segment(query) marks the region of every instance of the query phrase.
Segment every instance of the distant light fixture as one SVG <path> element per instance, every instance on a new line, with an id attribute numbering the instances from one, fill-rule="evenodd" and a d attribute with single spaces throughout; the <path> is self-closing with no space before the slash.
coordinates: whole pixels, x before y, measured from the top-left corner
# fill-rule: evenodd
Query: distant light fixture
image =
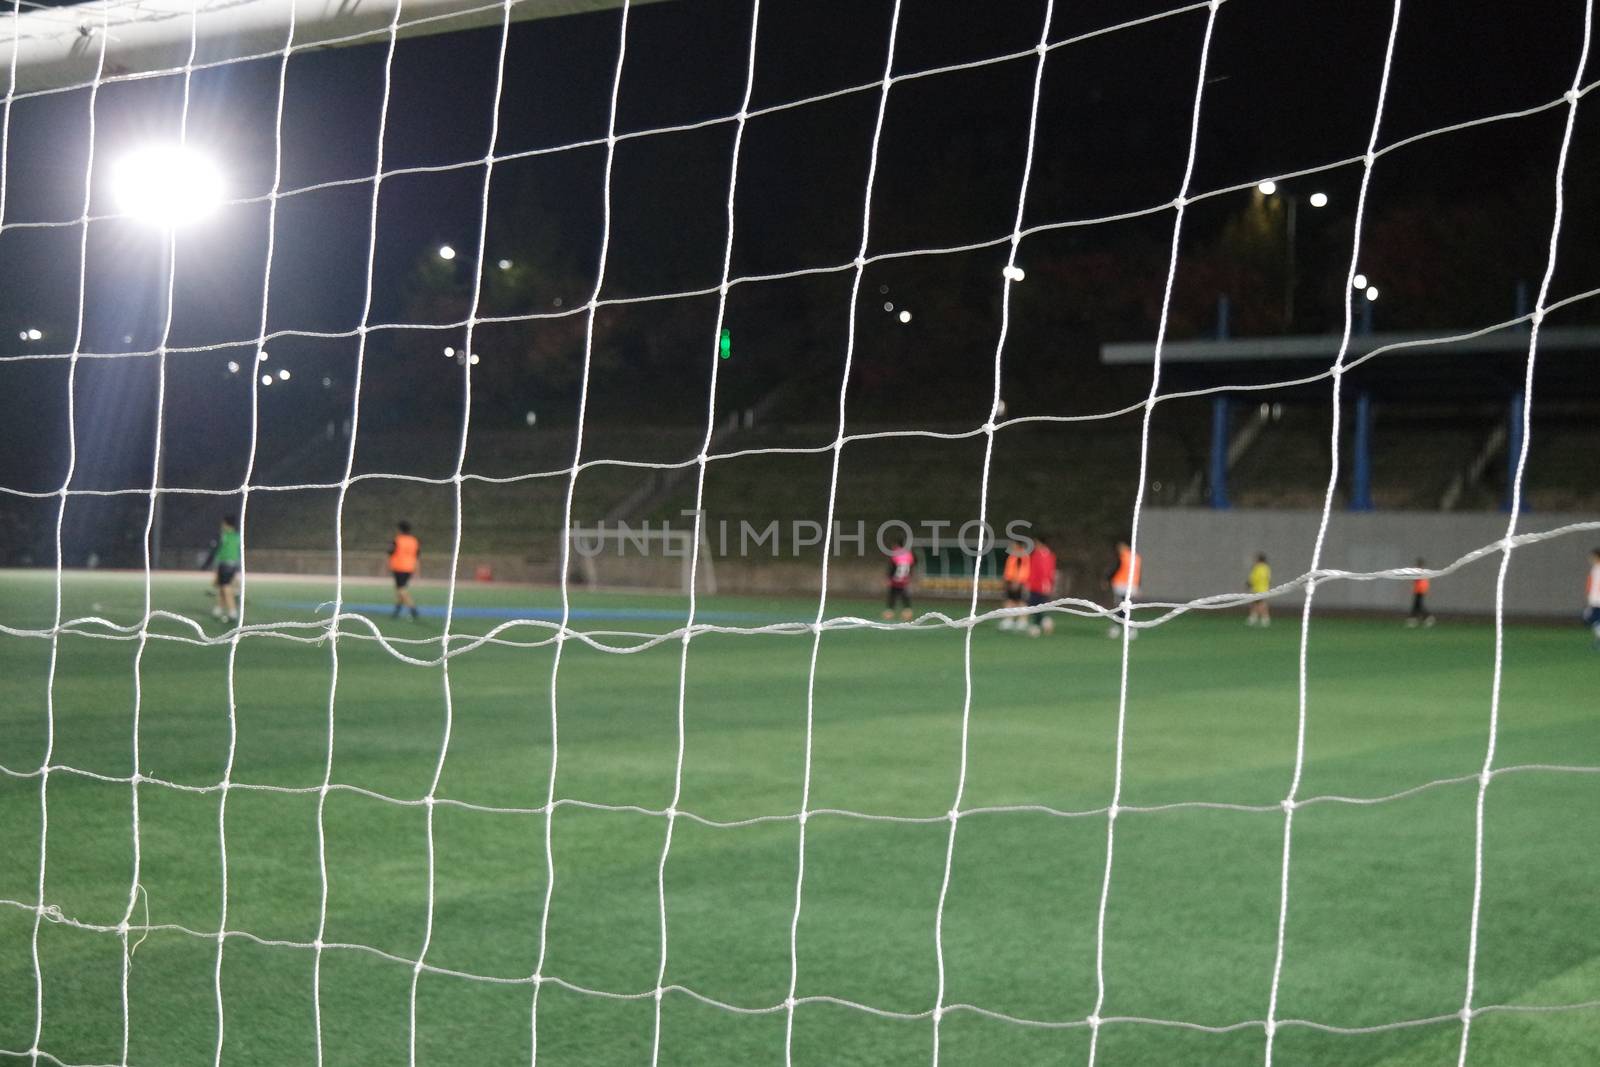
<path id="1" fill-rule="evenodd" d="M 260 379 L 261 386 L 270 386 L 273 382 L 273 377 L 269 374 L 263 374 Z"/>
<path id="2" fill-rule="evenodd" d="M 235 374 L 239 372 L 240 366 L 238 362 L 230 360 L 227 364 L 227 369 L 230 374 Z"/>
<path id="3" fill-rule="evenodd" d="M 1015 282 L 1019 282 L 1025 279 L 1026 275 L 1025 271 L 1021 267 L 1014 265 L 1007 265 L 1003 270 L 1003 277 L 1007 280 Z"/>
<path id="4" fill-rule="evenodd" d="M 468 361 L 470 365 L 477 365 L 480 361 L 480 356 L 475 353 L 469 354 Z"/>
<path id="5" fill-rule="evenodd" d="M 912 319 L 912 313 L 908 310 L 901 310 L 898 316 L 900 323 L 909 323 Z"/>
<path id="6" fill-rule="evenodd" d="M 1277 190 L 1276 182 L 1271 180 L 1266 180 L 1258 183 L 1257 188 L 1258 192 L 1265 196 L 1270 196 L 1275 194 Z"/>
<path id="7" fill-rule="evenodd" d="M 1357 290 L 1364 290 L 1368 285 L 1368 280 L 1365 274 L 1358 273 L 1353 276 L 1352 287 Z"/>
<path id="8" fill-rule="evenodd" d="M 532 427 L 536 425 L 537 417 L 535 411 L 530 410 L 525 413 L 525 422 L 528 427 Z"/>
<path id="9" fill-rule="evenodd" d="M 1328 203 L 1328 197 L 1326 193 L 1319 191 L 1311 194 L 1308 199 L 1312 207 L 1317 208 L 1325 207 Z"/>
<path id="10" fill-rule="evenodd" d="M 332 382 L 331 377 L 325 376 L 321 379 L 321 384 L 324 389 L 331 388 Z"/>
<path id="11" fill-rule="evenodd" d="M 437 253 L 440 258 L 449 261 L 455 259 L 457 255 L 456 251 L 450 244 L 444 244 L 438 248 Z"/>
<path id="12" fill-rule="evenodd" d="M 883 305 L 883 310 L 887 313 L 892 313 L 895 309 L 895 305 L 891 302 L 885 302 Z"/>
<path id="13" fill-rule="evenodd" d="M 1379 289 L 1375 286 L 1369 286 L 1365 292 L 1366 299 L 1369 301 L 1376 301 L 1379 296 Z"/>
<path id="14" fill-rule="evenodd" d="M 258 362 L 264 362 L 268 360 L 270 354 L 266 351 L 262 350 L 257 357 Z"/>
<path id="15" fill-rule="evenodd" d="M 503 271 L 509 271 L 513 266 L 513 262 L 509 259 L 500 259 L 498 262 L 498 267 Z"/>
<path id="16" fill-rule="evenodd" d="M 23 330 L 19 332 L 19 339 L 25 341 L 29 339 L 29 330 Z"/>
<path id="17" fill-rule="evenodd" d="M 289 380 L 291 376 L 291 372 L 286 368 L 278 370 L 278 378 L 285 381 Z"/>
<path id="18" fill-rule="evenodd" d="M 552 300 L 552 306 L 558 308 L 562 307 L 564 303 L 564 299 L 558 296 Z"/>
<path id="19" fill-rule="evenodd" d="M 28 340 L 35 341 L 41 340 L 43 336 L 42 332 L 36 328 L 31 328 L 25 332 Z"/>
<path id="20" fill-rule="evenodd" d="M 112 171 L 112 185 L 121 210 L 127 215 L 147 224 L 172 229 L 198 222 L 215 212 L 224 199 L 224 184 L 221 173 L 214 162 L 203 153 L 184 145 L 155 145 L 142 148 L 119 160 Z"/>
<path id="21" fill-rule="evenodd" d="M 443 350 L 444 355 L 448 358 L 452 358 L 456 355 L 456 351 L 453 346 L 446 346 Z"/>

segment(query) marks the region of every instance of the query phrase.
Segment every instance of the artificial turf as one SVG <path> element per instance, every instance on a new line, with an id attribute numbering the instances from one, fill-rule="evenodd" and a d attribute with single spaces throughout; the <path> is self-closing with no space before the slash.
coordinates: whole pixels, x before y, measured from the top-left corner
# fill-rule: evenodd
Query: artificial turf
<path id="1" fill-rule="evenodd" d="M 240 1064 L 317 1063 L 350 1064 L 427 1063 L 527 1063 L 546 886 L 546 819 L 540 809 L 550 788 L 552 648 L 549 625 L 500 629 L 509 644 L 453 642 L 447 681 L 437 659 L 443 617 L 374 621 L 392 647 L 349 622 L 335 652 L 312 625 L 205 645 L 187 623 L 159 617 L 145 646 L 98 622 L 82 622 L 52 641 L 0 633 L 0 1050 L 28 1052 L 36 1029 L 35 946 L 44 984 L 39 1050 L 68 1064 L 123 1062 L 123 939 L 113 930 L 130 910 L 137 787 L 139 886 L 130 913 L 126 1063 L 205 1064 Z M 1360 1034 L 1286 1024 L 1275 1033 L 1275 1064 L 1454 1064 L 1461 1035 L 1474 873 L 1474 813 L 1489 727 L 1494 630 L 1477 622 L 1406 631 L 1397 621 L 1313 618 L 1302 799 L 1401 796 L 1368 805 L 1325 799 L 1296 809 L 1278 1017 L 1349 1029 L 1448 1017 Z M 1281 612 L 1270 631 L 1244 627 L 1241 614 L 1182 616 L 1131 644 L 1121 803 L 1136 808 L 1117 817 L 1105 937 L 1099 1065 L 1261 1063 L 1273 972 L 1285 817 L 1297 726 L 1298 613 Z M 1086 1063 L 1095 998 L 1097 923 L 1114 774 L 1121 648 L 1095 621 L 1067 618 L 1039 641 L 984 625 L 973 635 L 969 747 L 942 929 L 946 1006 L 939 1025 L 940 1063 Z M 935 931 L 961 758 L 965 634 L 938 626 L 910 631 L 826 630 L 817 655 L 802 898 L 797 931 L 793 1063 L 922 1065 L 932 1059 L 939 976 Z M 658 1062 L 676 1064 L 784 1062 L 813 636 L 788 633 L 700 633 L 687 646 L 680 811 L 732 826 L 676 818 L 665 870 L 667 932 Z M 682 597 L 581 595 L 573 625 L 625 654 L 567 640 L 556 679 L 558 807 L 548 828 L 555 875 L 537 1008 L 540 1064 L 649 1063 L 662 958 L 657 873 L 676 781 L 681 644 L 618 635 L 671 630 Z M 1528 768 L 1495 775 L 1488 788 L 1475 1006 L 1565 1007 L 1553 1012 L 1490 1010 L 1473 1021 L 1468 1064 L 1592 1064 L 1600 1060 L 1600 1005 L 1600 960 L 1600 774 Z M 1600 767 L 1599 660 L 1579 629 L 1511 627 L 1507 631 L 1496 766 Z M 560 606 L 553 590 L 463 585 L 450 632 L 474 636 Z M 142 614 L 142 576 L 67 574 L 63 615 L 131 627 Z M 331 579 L 258 580 L 249 591 L 246 623 L 316 623 Z M 0 583 L 0 625 L 49 629 L 56 586 L 49 572 L 8 572 Z M 713 597 L 700 606 L 725 627 L 812 618 L 814 603 Z M 158 577 L 154 607 L 194 617 L 215 638 L 201 576 Z M 351 584 L 349 603 L 382 603 L 381 586 Z M 830 614 L 876 616 L 864 600 L 830 605 Z M 45 918 L 35 926 L 43 838 Z M 419 598 L 437 609 L 445 590 L 433 584 Z M 136 714 L 141 785 L 131 775 Z"/>

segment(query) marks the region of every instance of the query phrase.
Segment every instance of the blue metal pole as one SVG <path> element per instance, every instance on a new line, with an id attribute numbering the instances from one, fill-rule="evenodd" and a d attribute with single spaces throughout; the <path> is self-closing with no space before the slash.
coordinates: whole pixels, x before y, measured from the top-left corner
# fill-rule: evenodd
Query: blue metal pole
<path id="1" fill-rule="evenodd" d="M 1212 426 L 1210 456 L 1210 502 L 1213 509 L 1229 509 L 1228 486 L 1227 488 L 1230 409 L 1231 405 L 1228 396 L 1218 395 L 1213 398 L 1212 409 Z"/>
<path id="2" fill-rule="evenodd" d="M 1513 487 L 1515 482 L 1518 460 L 1522 450 L 1524 437 L 1523 412 L 1524 394 L 1520 390 L 1511 397 L 1508 415 L 1507 455 L 1506 482 L 1502 510 L 1510 511 L 1513 504 Z"/>
<path id="3" fill-rule="evenodd" d="M 1217 300 L 1216 325 L 1216 338 L 1220 340 L 1228 339 L 1230 335 L 1230 304 L 1229 297 L 1225 294 L 1219 294 Z"/>
<path id="4" fill-rule="evenodd" d="M 1373 511 L 1371 491 L 1371 407 L 1369 394 L 1363 391 L 1356 396 L 1353 444 L 1351 494 L 1349 508 L 1353 511 Z"/>

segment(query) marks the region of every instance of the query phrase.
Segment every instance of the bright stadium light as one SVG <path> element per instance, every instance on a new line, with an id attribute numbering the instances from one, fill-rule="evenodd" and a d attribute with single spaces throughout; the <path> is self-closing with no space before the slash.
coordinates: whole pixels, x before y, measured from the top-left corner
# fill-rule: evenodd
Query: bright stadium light
<path id="1" fill-rule="evenodd" d="M 530 410 L 525 413 L 525 422 L 528 427 L 535 427 L 537 420 L 536 412 Z"/>
<path id="2" fill-rule="evenodd" d="M 260 379 L 261 386 L 270 386 L 273 382 L 273 377 L 269 374 L 263 374 Z"/>
<path id="3" fill-rule="evenodd" d="M 257 356 L 258 362 L 266 362 L 269 358 L 269 353 L 263 349 Z"/>
<path id="4" fill-rule="evenodd" d="M 1311 206 L 1315 208 L 1320 208 L 1325 207 L 1328 203 L 1329 199 L 1326 193 L 1318 191 L 1311 194 L 1308 199 Z"/>
<path id="5" fill-rule="evenodd" d="M 201 221 L 215 212 L 224 199 L 224 183 L 220 170 L 210 158 L 190 147 L 179 145 L 153 145 L 132 152 L 117 163 L 112 174 L 112 185 L 118 203 L 123 213 L 144 223 L 166 229 L 175 229 Z"/>
<path id="6" fill-rule="evenodd" d="M 891 302 L 884 302 L 883 308 L 886 313 L 893 313 L 895 305 Z"/>
<path id="7" fill-rule="evenodd" d="M 33 341 L 41 340 L 43 336 L 42 332 L 36 328 L 31 328 L 26 331 L 26 339 Z"/>
<path id="8" fill-rule="evenodd" d="M 498 267 L 503 271 L 509 271 L 513 266 L 513 262 L 508 259 L 500 259 L 498 262 Z"/>
<path id="9" fill-rule="evenodd" d="M 909 323 L 912 319 L 912 313 L 908 310 L 901 310 L 898 317 L 901 323 Z"/>
<path id="10" fill-rule="evenodd" d="M 1277 189 L 1276 181 L 1267 180 L 1258 183 L 1257 189 L 1263 196 L 1270 196 L 1276 193 Z"/>
<path id="11" fill-rule="evenodd" d="M 440 258 L 449 261 L 455 259 L 457 255 L 456 251 L 450 244 L 445 244 L 440 246 L 437 253 Z"/>
<path id="12" fill-rule="evenodd" d="M 289 380 L 291 376 L 291 372 L 287 368 L 279 369 L 278 378 L 285 381 Z"/>
<path id="13" fill-rule="evenodd" d="M 1379 289 L 1375 286 L 1369 286 L 1365 292 L 1366 299 L 1369 301 L 1376 301 L 1379 296 Z"/>
<path id="14" fill-rule="evenodd" d="M 1352 287 L 1357 290 L 1364 290 L 1368 285 L 1368 280 L 1365 274 L 1361 273 L 1354 274 L 1352 282 Z"/>
<path id="15" fill-rule="evenodd" d="M 480 356 L 473 352 L 468 358 L 469 365 L 477 365 L 480 361 Z"/>
<path id="16" fill-rule="evenodd" d="M 1013 265 L 1007 265 L 1002 271 L 1004 278 L 1010 281 L 1017 282 L 1024 280 L 1026 276 L 1025 272 L 1021 267 Z"/>
<path id="17" fill-rule="evenodd" d="M 452 358 L 456 356 L 456 351 L 453 346 L 446 346 L 443 350 L 444 355 L 448 358 Z"/>
<path id="18" fill-rule="evenodd" d="M 235 361 L 230 360 L 227 364 L 227 369 L 230 374 L 237 374 L 240 369 L 240 365 Z"/>

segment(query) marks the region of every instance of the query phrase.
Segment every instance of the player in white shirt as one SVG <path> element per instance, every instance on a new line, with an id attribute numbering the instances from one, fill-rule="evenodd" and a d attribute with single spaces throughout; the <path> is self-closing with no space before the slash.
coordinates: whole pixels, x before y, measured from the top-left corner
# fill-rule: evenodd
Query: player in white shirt
<path id="1" fill-rule="evenodd" d="M 1591 628 L 1594 635 L 1594 647 L 1600 651 L 1600 548 L 1596 548 L 1591 551 L 1590 558 L 1591 566 L 1587 581 L 1587 605 L 1584 614 L 1584 622 Z"/>

